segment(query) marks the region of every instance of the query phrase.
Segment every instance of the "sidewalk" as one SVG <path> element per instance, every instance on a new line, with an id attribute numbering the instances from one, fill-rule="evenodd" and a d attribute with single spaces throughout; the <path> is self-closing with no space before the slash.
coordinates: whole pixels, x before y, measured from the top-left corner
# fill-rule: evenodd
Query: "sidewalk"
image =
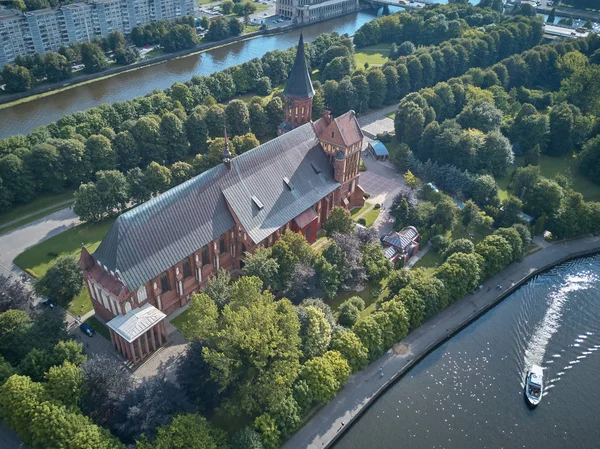
<path id="1" fill-rule="evenodd" d="M 553 244 L 527 257 L 521 263 L 514 263 L 493 278 L 484 283 L 481 292 L 470 295 L 455 303 L 413 331 L 401 342 L 409 348 L 406 354 L 399 355 L 393 354 L 384 356 L 369 365 L 366 369 L 351 376 L 345 386 L 334 399 L 322 408 L 289 440 L 283 445 L 283 449 L 309 448 L 313 449 L 330 447 L 350 426 L 352 422 L 374 402 L 386 389 L 436 347 L 510 294 L 536 274 L 569 259 L 600 251 L 600 236 L 588 236 L 574 240 Z M 499 284 L 509 288 L 500 292 L 495 288 Z M 384 377 L 380 378 L 380 367 L 383 368 Z"/>
<path id="2" fill-rule="evenodd" d="M 66 206 L 74 203 L 74 199 L 69 199 L 71 200 L 66 200 L 47 207 L 43 208 L 31 213 L 22 216 L 14 220 L 5 223 L 0 226 L 0 234 L 4 232 L 3 229 L 8 227 L 12 225 L 23 221 L 31 217 L 38 216 L 42 213 L 53 210 L 62 206 Z M 28 223 L 23 223 L 23 225 L 28 224 Z M 44 218 L 43 216 L 38 218 Z"/>

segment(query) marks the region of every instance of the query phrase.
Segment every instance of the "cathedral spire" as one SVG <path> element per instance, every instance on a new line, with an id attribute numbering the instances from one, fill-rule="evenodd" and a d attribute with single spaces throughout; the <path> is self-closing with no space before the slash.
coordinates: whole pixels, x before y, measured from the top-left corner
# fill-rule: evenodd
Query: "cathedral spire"
<path id="1" fill-rule="evenodd" d="M 303 36 L 301 32 L 300 36 L 296 56 L 283 93 L 286 97 L 293 100 L 298 99 L 308 99 L 313 97 L 315 93 L 313 88 L 311 79 L 306 62 L 304 46 Z"/>

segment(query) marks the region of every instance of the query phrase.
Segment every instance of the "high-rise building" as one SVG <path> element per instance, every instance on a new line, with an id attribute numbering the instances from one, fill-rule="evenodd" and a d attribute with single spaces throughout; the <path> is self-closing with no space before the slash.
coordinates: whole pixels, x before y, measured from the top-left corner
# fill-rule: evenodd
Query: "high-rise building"
<path id="1" fill-rule="evenodd" d="M 328 19 L 347 14 L 359 10 L 359 0 L 276 0 L 276 13 L 283 17 L 290 18 L 297 23 L 310 23 Z"/>
<path id="2" fill-rule="evenodd" d="M 168 20 L 194 14 L 194 0 L 92 0 L 88 2 L 76 3 L 55 8 L 50 8 L 0 17 L 0 66 L 5 63 L 12 62 L 17 55 L 31 54 L 35 52 L 44 53 L 58 50 L 60 46 L 75 42 L 86 42 L 97 36 L 105 36 L 114 31 L 120 31 L 126 34 L 130 33 L 133 27 L 160 20 Z"/>

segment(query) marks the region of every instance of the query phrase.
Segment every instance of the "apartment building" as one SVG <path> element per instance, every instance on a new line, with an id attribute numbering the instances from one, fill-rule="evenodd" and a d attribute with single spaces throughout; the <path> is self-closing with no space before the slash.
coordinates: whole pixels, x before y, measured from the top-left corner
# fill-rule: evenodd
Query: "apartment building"
<path id="1" fill-rule="evenodd" d="M 167 20 L 194 14 L 194 0 L 91 0 L 86 2 L 76 3 L 55 8 L 51 8 L 5 16 L 0 16 L 0 65 L 12 62 L 17 55 L 31 54 L 35 52 L 44 53 L 58 50 L 60 46 L 75 42 L 86 42 L 97 36 L 105 36 L 114 31 L 120 31 L 126 34 L 130 33 L 133 27 L 161 20 Z"/>
<path id="2" fill-rule="evenodd" d="M 276 0 L 276 10 L 277 14 L 283 17 L 290 18 L 297 23 L 310 23 L 328 19 L 354 12 L 359 10 L 359 0 Z"/>

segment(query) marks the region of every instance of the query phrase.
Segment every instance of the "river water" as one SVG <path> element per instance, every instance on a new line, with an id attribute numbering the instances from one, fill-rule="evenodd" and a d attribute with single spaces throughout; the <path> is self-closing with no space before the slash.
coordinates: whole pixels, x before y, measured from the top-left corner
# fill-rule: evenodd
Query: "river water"
<path id="1" fill-rule="evenodd" d="M 600 370 L 600 255 L 566 263 L 536 277 L 488 313 L 430 354 L 406 376 L 389 389 L 342 438 L 334 449 L 361 449 L 373 447 L 379 449 L 418 449 L 422 448 L 473 449 L 529 448 L 533 449 L 600 448 L 600 386 L 597 376 Z M 540 364 L 544 369 L 546 388 L 542 402 L 534 411 L 526 406 L 523 395 L 524 377 L 530 364 Z"/>
<path id="2" fill-rule="evenodd" d="M 25 134 L 38 126 L 45 125 L 55 121 L 67 114 L 97 106 L 101 104 L 127 100 L 144 95 L 155 89 L 166 89 L 174 83 L 187 81 L 195 75 L 208 75 L 262 56 L 269 51 L 286 49 L 296 45 L 301 31 L 304 35 L 305 41 L 311 41 L 321 34 L 329 32 L 347 33 L 351 35 L 365 23 L 376 17 L 376 11 L 363 11 L 281 34 L 260 37 L 214 49 L 198 54 L 168 61 L 67 90 L 50 96 L 27 102 L 5 109 L 0 109 L 0 137 L 6 137 L 16 134 Z"/>

